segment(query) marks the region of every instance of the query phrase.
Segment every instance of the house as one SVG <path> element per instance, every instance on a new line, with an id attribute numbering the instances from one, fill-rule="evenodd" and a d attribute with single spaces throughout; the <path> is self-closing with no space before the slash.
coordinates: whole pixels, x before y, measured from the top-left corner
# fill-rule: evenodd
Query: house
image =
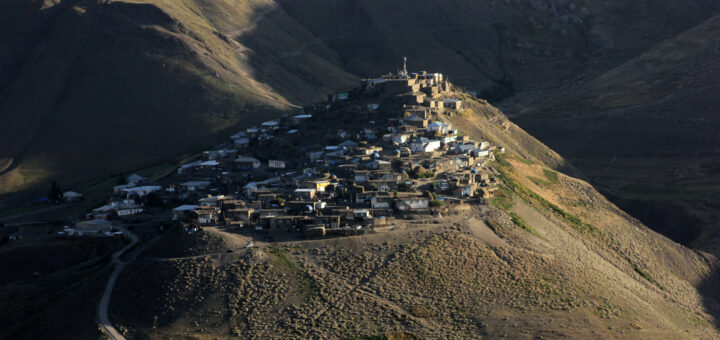
<path id="1" fill-rule="evenodd" d="M 374 210 L 388 210 L 392 208 L 393 198 L 387 194 L 379 194 L 380 193 L 377 194 L 371 198 L 371 208 Z"/>
<path id="2" fill-rule="evenodd" d="M 255 169 L 261 167 L 261 161 L 253 157 L 239 156 L 238 158 L 234 160 L 235 164 L 240 168 L 247 169 Z"/>
<path id="3" fill-rule="evenodd" d="M 367 167 L 374 170 L 390 170 L 391 168 L 391 163 L 387 161 L 383 160 L 375 160 L 367 164 Z"/>
<path id="4" fill-rule="evenodd" d="M 261 128 L 267 130 L 271 130 L 278 129 L 280 124 L 277 120 L 272 120 L 274 121 L 268 121 L 264 122 L 261 124 Z"/>
<path id="5" fill-rule="evenodd" d="M 144 177 L 134 173 L 126 178 L 126 183 L 134 183 L 139 184 L 144 183 L 147 179 Z"/>
<path id="6" fill-rule="evenodd" d="M 317 201 L 305 200 L 300 200 L 296 201 L 287 201 L 285 206 L 288 211 L 295 214 L 310 214 L 322 209 L 323 203 Z"/>
<path id="7" fill-rule="evenodd" d="M 218 167 L 221 164 L 216 160 L 210 160 L 208 161 L 202 162 L 196 165 L 197 168 L 204 169 L 210 169 Z"/>
<path id="8" fill-rule="evenodd" d="M 230 224 L 241 224 L 246 222 L 250 222 L 255 211 L 255 209 L 251 208 L 238 208 L 236 209 L 231 209 L 226 212 L 226 221 Z"/>
<path id="9" fill-rule="evenodd" d="M 62 197 L 64 201 L 69 202 L 75 202 L 80 201 L 85 197 L 81 194 L 76 192 L 71 191 L 67 191 L 62 194 Z"/>
<path id="10" fill-rule="evenodd" d="M 419 115 L 412 115 L 409 117 L 404 119 L 403 122 L 408 125 L 414 126 L 420 128 L 424 128 L 428 126 L 428 120 L 418 116 Z"/>
<path id="11" fill-rule="evenodd" d="M 452 128 L 451 124 L 437 121 L 428 125 L 427 128 L 428 131 L 436 132 L 442 135 L 446 134 L 450 133 L 449 132 Z"/>
<path id="12" fill-rule="evenodd" d="M 366 182 L 370 180 L 370 172 L 365 170 L 359 170 L 361 171 L 356 171 L 354 174 L 354 182 L 357 183 L 362 183 Z"/>
<path id="13" fill-rule="evenodd" d="M 187 191 L 201 191 L 207 189 L 210 184 L 210 181 L 190 181 L 179 184 L 181 185 L 179 186 Z"/>
<path id="14" fill-rule="evenodd" d="M 397 144 L 402 144 L 406 143 L 409 139 L 410 138 L 410 134 L 400 133 L 396 133 L 391 135 L 391 139 L 392 143 Z"/>
<path id="15" fill-rule="evenodd" d="M 233 149 L 225 150 L 227 149 L 222 149 L 220 150 L 212 150 L 204 151 L 203 154 L 206 160 L 210 161 L 219 160 L 236 157 L 238 152 L 238 151 Z"/>
<path id="16" fill-rule="evenodd" d="M 429 199 L 422 197 L 415 197 L 411 198 L 404 198 L 396 199 L 395 203 L 397 210 L 402 212 L 415 211 L 419 211 L 428 209 L 429 205 Z"/>
<path id="17" fill-rule="evenodd" d="M 234 198 L 227 196 L 223 195 L 220 195 L 216 196 L 211 196 L 199 199 L 198 202 L 201 207 L 222 207 L 222 205 L 224 201 L 233 199 Z"/>
<path id="18" fill-rule="evenodd" d="M 462 102 L 461 100 L 453 99 L 445 99 L 444 101 L 444 105 L 445 107 L 454 109 L 459 110 L 463 108 Z"/>
<path id="19" fill-rule="evenodd" d="M 353 148 L 358 146 L 359 145 L 358 143 L 351 140 L 346 140 L 337 145 L 342 148 Z"/>
<path id="20" fill-rule="evenodd" d="M 196 211 L 198 218 L 198 223 L 202 225 L 206 225 L 217 224 L 219 219 L 219 215 L 218 210 L 214 207 L 197 207 Z"/>
<path id="21" fill-rule="evenodd" d="M 273 218 L 286 215 L 286 211 L 283 209 L 260 209 L 258 213 L 258 217 L 261 218 Z"/>
<path id="22" fill-rule="evenodd" d="M 295 197 L 302 199 L 312 199 L 315 197 L 316 193 L 316 189 L 310 188 L 299 188 L 294 190 L 294 193 Z"/>
<path id="23" fill-rule="evenodd" d="M 410 143 L 410 149 L 414 152 L 432 152 L 437 150 L 441 148 L 441 142 L 438 140 L 432 140 L 425 138 L 419 138 L 414 141 Z"/>
<path id="24" fill-rule="evenodd" d="M 369 209 L 358 209 L 357 210 L 353 210 L 353 217 L 357 220 L 359 220 L 372 219 L 372 215 Z"/>
<path id="25" fill-rule="evenodd" d="M 141 197 L 147 196 L 149 194 L 156 191 L 162 190 L 164 188 L 161 186 L 142 186 L 138 187 L 134 187 L 120 190 L 128 197 L 134 196 Z"/>
<path id="26" fill-rule="evenodd" d="M 281 160 L 269 160 L 268 163 L 268 167 L 272 169 L 285 169 L 286 167 L 286 162 Z"/>
<path id="27" fill-rule="evenodd" d="M 472 185 L 459 185 L 455 191 L 461 197 L 470 197 L 474 196 L 474 186 Z"/>
<path id="28" fill-rule="evenodd" d="M 145 210 L 144 209 L 142 205 L 138 204 L 130 203 L 132 204 L 121 204 L 116 206 L 116 214 L 121 217 L 123 216 L 127 216 L 141 213 Z"/>
<path id="29" fill-rule="evenodd" d="M 196 161 L 194 162 L 188 163 L 180 166 L 177 171 L 178 174 L 181 175 L 185 172 L 193 168 L 199 164 L 203 162 L 199 161 Z"/>
<path id="30" fill-rule="evenodd" d="M 197 205 L 182 205 L 178 207 L 177 207 L 172 210 L 173 218 L 173 220 L 181 220 L 188 216 L 192 216 L 192 215 L 198 207 Z"/>
<path id="31" fill-rule="evenodd" d="M 91 213 L 87 214 L 88 219 L 89 218 L 98 219 L 107 219 L 114 215 L 116 210 L 116 207 L 112 205 L 108 204 L 109 205 L 104 205 L 98 208 L 93 209 Z"/>
<path id="32" fill-rule="evenodd" d="M 99 234 L 113 231 L 112 230 L 112 224 L 109 220 L 97 219 L 96 220 L 92 220 L 77 222 L 71 229 L 82 233 Z"/>

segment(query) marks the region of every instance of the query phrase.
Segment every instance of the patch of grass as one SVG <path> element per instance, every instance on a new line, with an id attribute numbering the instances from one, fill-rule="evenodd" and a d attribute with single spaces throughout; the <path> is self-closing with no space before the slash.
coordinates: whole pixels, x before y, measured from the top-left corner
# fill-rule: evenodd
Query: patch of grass
<path id="1" fill-rule="evenodd" d="M 553 171 L 549 169 L 543 169 L 543 172 L 545 176 L 550 184 L 556 184 L 560 181 L 559 180 L 557 172 Z"/>
<path id="2" fill-rule="evenodd" d="M 272 255 L 274 262 L 291 270 L 293 273 L 297 282 L 297 287 L 302 294 L 307 297 L 316 294 L 319 288 L 314 280 L 309 276 L 307 272 L 299 267 L 290 259 L 285 251 L 276 247 L 270 247 L 266 250 Z"/>
<path id="3" fill-rule="evenodd" d="M 282 250 L 282 249 L 274 247 L 269 247 L 268 252 L 272 254 L 275 261 L 273 261 L 283 266 L 293 270 L 298 269 L 294 262 L 290 261 L 287 256 L 287 253 Z"/>
<path id="4" fill-rule="evenodd" d="M 441 207 L 445 205 L 445 203 L 444 201 L 436 200 L 432 200 L 428 202 L 431 207 Z"/>
<path id="5" fill-rule="evenodd" d="M 633 263 L 631 263 L 632 266 L 635 272 L 636 272 L 642 277 L 662 290 L 666 289 L 661 285 L 647 272 L 641 269 L 637 264 Z"/>
<path id="6" fill-rule="evenodd" d="M 557 172 L 547 169 L 542 169 L 545 177 L 544 179 L 531 176 L 528 177 L 528 179 L 538 186 L 545 187 L 549 187 L 555 184 L 559 183 L 558 175 Z"/>
<path id="7" fill-rule="evenodd" d="M 573 228 L 582 233 L 596 233 L 600 231 L 591 225 L 584 222 L 579 218 L 565 211 L 558 206 L 548 201 L 536 193 L 514 180 L 510 175 L 508 166 L 512 167 L 506 160 L 504 155 L 498 153 L 496 156 L 496 168 L 500 174 L 500 178 L 506 187 L 520 196 L 524 200 L 537 205 L 544 209 L 551 211 L 555 215 L 560 218 Z"/>
<path id="8" fill-rule="evenodd" d="M 516 156 L 515 159 L 527 165 L 534 165 L 535 163 L 522 157 Z"/>
<path id="9" fill-rule="evenodd" d="M 513 205 L 512 198 L 512 194 L 506 187 L 502 186 L 496 192 L 494 197 L 492 197 L 489 201 L 492 205 L 506 211 L 510 209 Z"/>
<path id="10" fill-rule="evenodd" d="M 509 214 L 513 223 L 517 226 L 526 231 L 532 235 L 537 237 L 539 238 L 543 238 L 540 234 L 527 224 L 521 217 L 516 214 L 512 212 L 509 213 Z"/>

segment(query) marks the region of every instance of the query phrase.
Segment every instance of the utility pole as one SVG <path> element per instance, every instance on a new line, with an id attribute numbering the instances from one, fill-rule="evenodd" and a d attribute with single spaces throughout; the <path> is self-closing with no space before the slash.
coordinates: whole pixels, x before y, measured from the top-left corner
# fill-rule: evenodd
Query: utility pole
<path id="1" fill-rule="evenodd" d="M 157 326 L 158 316 L 156 315 L 154 316 L 153 325 L 152 329 L 153 327 L 154 338 L 157 339 Z"/>

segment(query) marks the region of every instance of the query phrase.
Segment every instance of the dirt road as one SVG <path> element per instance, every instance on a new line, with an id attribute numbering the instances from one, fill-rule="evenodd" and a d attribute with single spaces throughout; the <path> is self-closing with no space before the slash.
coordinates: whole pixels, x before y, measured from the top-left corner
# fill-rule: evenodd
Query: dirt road
<path id="1" fill-rule="evenodd" d="M 111 323 L 108 314 L 108 308 L 112 292 L 117 279 L 125 266 L 135 258 L 134 256 L 126 261 L 121 261 L 121 255 L 131 247 L 138 243 L 139 239 L 138 237 L 122 227 L 116 227 L 131 239 L 131 243 L 115 253 L 112 257 L 112 261 L 115 265 L 115 268 L 107 282 L 106 286 L 98 307 L 97 313 L 98 321 L 105 334 L 112 340 L 125 340 L 125 338 Z"/>

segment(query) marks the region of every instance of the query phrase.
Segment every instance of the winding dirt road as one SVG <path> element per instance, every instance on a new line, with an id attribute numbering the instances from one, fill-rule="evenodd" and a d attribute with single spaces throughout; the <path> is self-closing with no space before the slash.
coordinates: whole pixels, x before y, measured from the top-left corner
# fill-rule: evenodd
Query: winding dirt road
<path id="1" fill-rule="evenodd" d="M 112 273 L 106 284 L 105 290 L 98 306 L 97 315 L 99 324 L 106 335 L 112 340 L 125 340 L 125 338 L 111 323 L 108 314 L 108 308 L 112 292 L 117 279 L 119 275 L 127 264 L 133 260 L 134 260 L 136 254 L 126 261 L 122 261 L 121 257 L 124 252 L 138 243 L 139 238 L 123 227 L 115 227 L 120 230 L 131 239 L 131 243 L 115 253 L 112 257 L 112 261 L 115 265 L 115 268 Z"/>

